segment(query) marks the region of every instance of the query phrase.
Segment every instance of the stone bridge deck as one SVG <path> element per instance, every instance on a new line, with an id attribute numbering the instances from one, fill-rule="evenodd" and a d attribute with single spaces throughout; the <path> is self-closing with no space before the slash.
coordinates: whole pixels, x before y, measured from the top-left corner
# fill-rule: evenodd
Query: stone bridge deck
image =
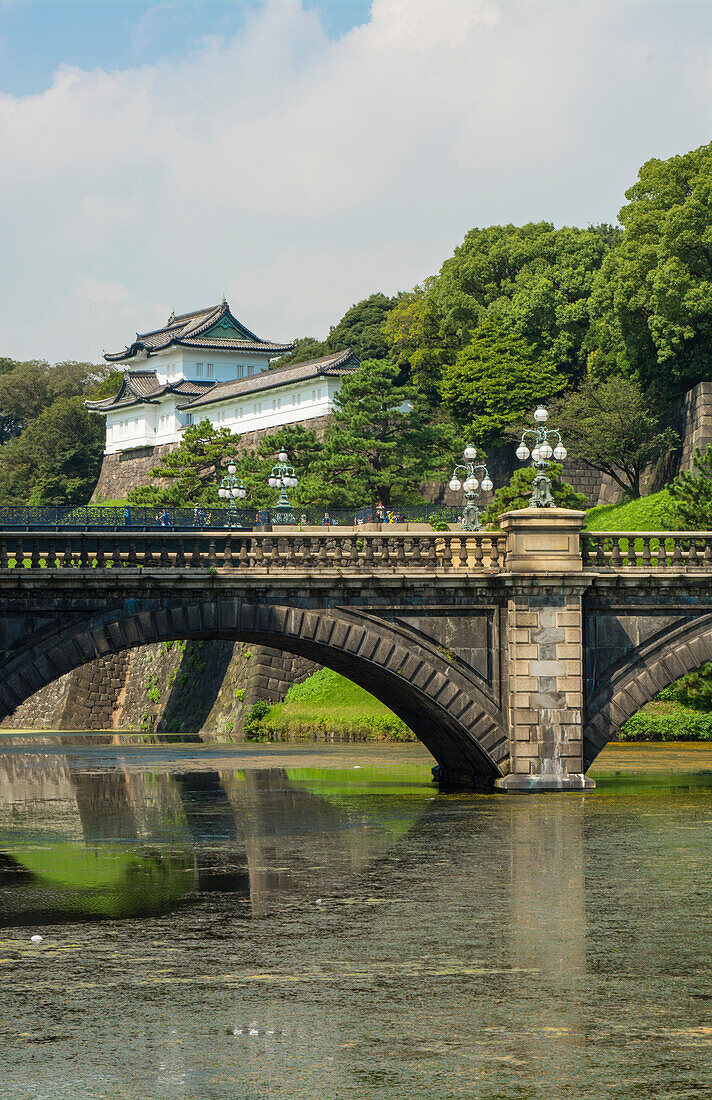
<path id="1" fill-rule="evenodd" d="M 510 512 L 497 532 L 374 533 L 348 530 L 256 532 L 95 530 L 0 531 L 0 717 L 41 687 L 79 665 L 132 646 L 177 638 L 226 638 L 259 643 L 296 653 L 340 671 L 379 697 L 409 724 L 436 758 L 440 782 L 515 790 L 585 787 L 587 767 L 621 724 L 668 683 L 712 658 L 712 533 L 583 533 L 583 513 L 554 510 Z"/>

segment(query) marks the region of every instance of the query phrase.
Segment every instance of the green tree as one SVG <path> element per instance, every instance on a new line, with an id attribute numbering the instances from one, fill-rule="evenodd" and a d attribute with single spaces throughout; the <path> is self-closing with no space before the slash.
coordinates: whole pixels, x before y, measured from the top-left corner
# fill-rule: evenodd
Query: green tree
<path id="1" fill-rule="evenodd" d="M 455 326 L 461 347 L 467 345 L 485 314 L 493 315 L 532 346 L 538 355 L 553 363 L 570 379 L 577 379 L 585 371 L 587 351 L 586 343 L 590 322 L 589 301 L 597 274 L 606 256 L 618 244 L 619 236 L 610 226 L 556 229 L 549 222 L 536 224 L 496 226 L 468 231 L 464 241 L 444 264 L 432 288 L 440 316 Z"/>
<path id="2" fill-rule="evenodd" d="M 712 531 L 712 447 L 708 446 L 703 456 L 699 448 L 695 449 L 692 471 L 681 471 L 669 487 L 671 500 L 670 515 L 672 529 L 685 530 Z"/>
<path id="3" fill-rule="evenodd" d="M 523 509 L 528 507 L 536 470 L 533 466 L 527 466 L 515 471 L 508 484 L 496 490 L 490 504 L 483 514 L 483 522 L 494 526 L 502 514 L 508 511 Z M 581 510 L 587 508 L 587 501 L 584 495 L 575 491 L 570 484 L 562 480 L 562 467 L 553 461 L 549 466 L 547 472 L 552 484 L 552 495 L 557 507 Z"/>
<path id="4" fill-rule="evenodd" d="M 225 428 L 215 427 L 206 419 L 187 428 L 177 449 L 161 457 L 161 461 L 150 471 L 152 477 L 169 483 L 164 486 L 154 484 L 130 490 L 127 496 L 129 502 L 137 505 L 164 506 L 218 505 L 221 501 L 217 492 L 221 478 L 226 474 L 227 461 L 238 453 L 240 438 Z"/>
<path id="5" fill-rule="evenodd" d="M 410 293 L 402 295 L 394 307 L 386 316 L 383 323 L 383 332 L 388 346 L 390 359 L 401 368 L 400 383 L 410 380 L 431 405 L 438 406 L 440 398 L 440 384 L 443 368 L 454 363 L 459 346 L 457 334 L 453 324 L 441 316 L 435 296 L 432 292 L 434 279 L 429 279 L 422 286 L 418 286 Z"/>
<path id="6" fill-rule="evenodd" d="M 641 168 L 636 182 L 626 193 L 627 202 L 618 215 L 625 230 L 620 247 L 609 253 L 598 276 L 591 300 L 593 322 L 591 346 L 608 366 L 638 377 L 644 389 L 668 399 L 709 376 L 712 364 L 712 143 L 668 160 L 650 159 Z"/>
<path id="7" fill-rule="evenodd" d="M 4 503 L 59 504 L 86 503 L 90 498 L 101 469 L 104 441 L 104 426 L 98 417 L 89 414 L 83 405 L 83 397 L 65 397 L 57 400 L 30 422 L 23 434 L 6 445 L 0 453 L 0 498 Z"/>
<path id="8" fill-rule="evenodd" d="M 507 329 L 495 318 L 486 315 L 475 331 L 471 342 L 459 352 L 454 363 L 445 368 L 441 384 L 443 406 L 453 415 L 458 424 L 468 426 L 472 438 L 486 447 L 502 440 L 508 427 L 517 422 L 535 405 L 560 392 L 566 382 L 548 360 L 538 355 L 536 349 L 520 336 Z"/>
<path id="9" fill-rule="evenodd" d="M 15 363 L 12 369 L 0 374 L 0 408 L 4 414 L 25 425 L 56 401 L 86 394 L 113 372 L 108 366 L 99 366 L 89 363 L 71 361 L 61 362 L 53 366 L 41 359 Z"/>
<path id="10" fill-rule="evenodd" d="M 413 386 L 397 386 L 398 367 L 387 360 L 367 360 L 343 384 L 337 398 L 333 424 L 326 432 L 322 455 L 311 483 L 316 502 L 353 507 L 381 502 L 385 505 L 420 500 L 419 485 L 431 472 L 442 465 L 447 435 L 439 425 L 428 423 L 426 405 Z"/>
<path id="11" fill-rule="evenodd" d="M 659 417 L 649 406 L 639 384 L 631 379 L 615 376 L 599 384 L 588 376 L 577 391 L 568 393 L 555 410 L 553 419 L 573 457 L 579 458 L 592 467 L 610 476 L 627 493 L 637 498 L 641 495 L 640 481 L 643 470 L 677 445 L 680 437 L 670 428 L 663 428 Z"/>

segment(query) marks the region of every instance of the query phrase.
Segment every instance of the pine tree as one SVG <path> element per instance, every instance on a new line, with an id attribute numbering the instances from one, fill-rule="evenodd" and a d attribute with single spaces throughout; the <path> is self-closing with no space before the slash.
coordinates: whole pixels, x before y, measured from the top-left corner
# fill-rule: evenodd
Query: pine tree
<path id="1" fill-rule="evenodd" d="M 425 403 L 411 385 L 396 386 L 399 368 L 387 360 L 370 360 L 362 364 L 359 370 L 345 380 L 337 397 L 333 423 L 326 433 L 323 452 L 317 466 L 312 484 L 313 492 L 326 504 L 354 507 L 382 502 L 386 506 L 395 503 L 406 503 L 420 500 L 419 485 L 433 470 L 439 470 L 443 460 L 447 434 L 440 426 L 428 423 Z"/>

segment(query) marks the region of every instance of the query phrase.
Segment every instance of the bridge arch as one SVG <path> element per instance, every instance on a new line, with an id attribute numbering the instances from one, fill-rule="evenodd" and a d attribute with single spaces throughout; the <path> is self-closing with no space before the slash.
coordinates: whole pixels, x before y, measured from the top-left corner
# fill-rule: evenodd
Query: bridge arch
<path id="1" fill-rule="evenodd" d="M 23 701 L 50 682 L 92 660 L 133 647 L 175 639 L 221 639 L 262 644 L 292 652 L 340 672 L 379 698 L 411 728 L 439 763 L 442 779 L 488 788 L 509 770 L 509 744 L 501 713 L 478 684 L 476 674 L 418 634 L 370 614 L 347 608 L 299 608 L 284 604 L 272 605 L 239 598 L 216 596 L 138 611 L 136 601 L 129 601 L 112 611 L 75 620 L 49 632 L 39 631 L 11 653 L 0 668 L 0 718 L 7 716 Z"/>
<path id="2" fill-rule="evenodd" d="M 712 661 L 712 614 L 705 614 L 684 624 L 647 646 L 642 646 L 617 667 L 588 702 L 584 717 L 584 736 L 583 741 L 584 764 L 587 769 L 598 754 L 615 735 L 624 723 L 660 692 L 682 676 L 694 671 L 707 661 Z"/>

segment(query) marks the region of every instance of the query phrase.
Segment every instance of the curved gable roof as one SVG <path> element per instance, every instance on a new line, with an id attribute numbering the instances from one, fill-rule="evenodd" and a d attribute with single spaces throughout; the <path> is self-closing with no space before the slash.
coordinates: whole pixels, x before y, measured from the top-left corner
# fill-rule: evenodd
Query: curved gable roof
<path id="1" fill-rule="evenodd" d="M 276 354 L 291 350 L 295 344 L 263 340 L 241 323 L 231 312 L 225 299 L 219 304 L 176 316 L 172 314 L 166 325 L 158 329 L 136 334 L 136 339 L 121 352 L 103 354 L 108 362 L 121 362 L 141 354 L 148 356 L 177 345 L 204 350 L 249 350 Z"/>

